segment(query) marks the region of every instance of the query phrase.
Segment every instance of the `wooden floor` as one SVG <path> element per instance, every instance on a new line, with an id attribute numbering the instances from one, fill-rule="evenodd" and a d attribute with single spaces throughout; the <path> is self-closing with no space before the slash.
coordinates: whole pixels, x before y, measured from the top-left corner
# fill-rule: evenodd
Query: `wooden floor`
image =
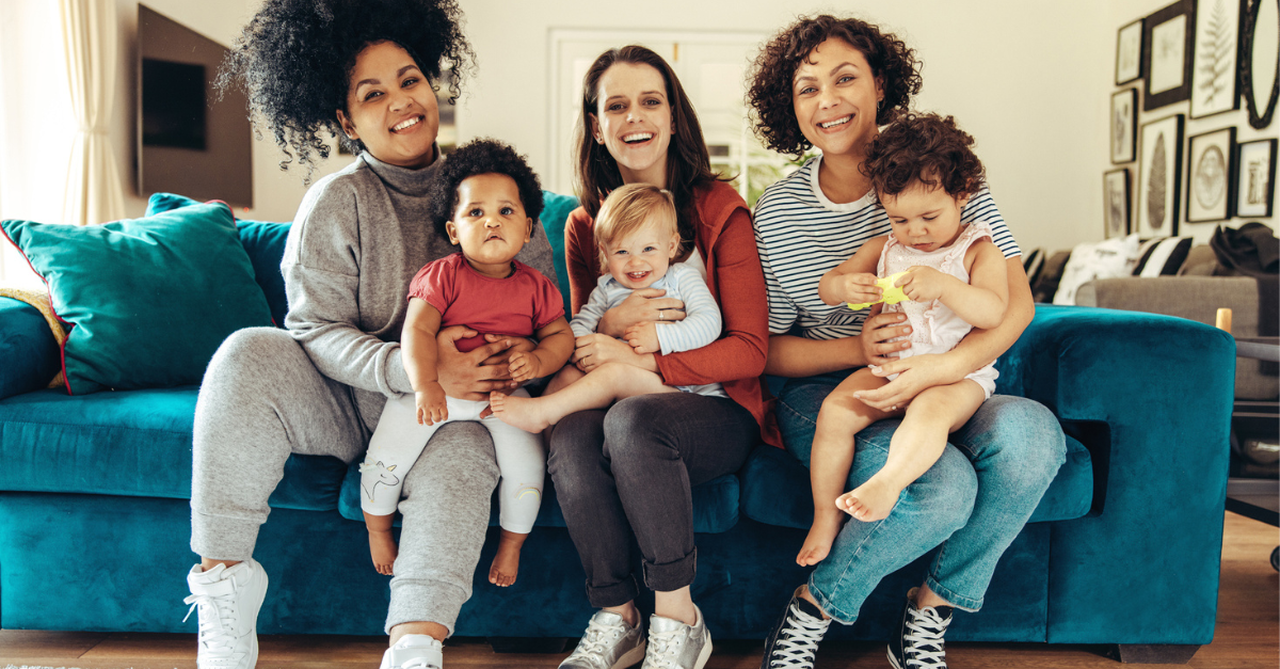
<path id="1" fill-rule="evenodd" d="M 1270 554 L 1280 540 L 1280 529 L 1227 512 L 1217 630 L 1212 644 L 1201 648 L 1186 666 L 1193 669 L 1259 669 L 1280 667 L 1280 579 L 1269 563 Z M 93 669 L 195 669 L 195 635 L 66 633 L 0 630 L 0 669 L 6 664 Z M 956 644 L 948 645 L 948 661 L 952 669 L 1050 669 L 1117 669 L 1118 665 L 1102 646 L 1053 646 L 1038 644 Z M 385 639 L 361 637 L 263 636 L 258 668 L 302 669 L 371 669 L 378 666 L 385 644 Z M 451 669 L 555 668 L 564 655 L 495 655 L 483 640 L 450 640 L 446 652 L 446 666 Z M 887 668 L 882 644 L 829 643 L 822 646 L 816 667 L 832 669 L 848 667 Z M 760 642 L 720 642 L 706 669 L 753 669 L 759 666 Z"/>

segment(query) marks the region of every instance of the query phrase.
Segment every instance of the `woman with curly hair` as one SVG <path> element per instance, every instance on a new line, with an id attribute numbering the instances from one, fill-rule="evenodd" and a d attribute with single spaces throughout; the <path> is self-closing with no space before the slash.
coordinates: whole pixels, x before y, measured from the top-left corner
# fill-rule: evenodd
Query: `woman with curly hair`
<path id="1" fill-rule="evenodd" d="M 701 669 L 712 652 L 704 619 L 689 593 L 696 569 L 691 487 L 739 469 L 760 437 L 766 412 L 759 377 L 764 367 L 767 342 L 765 291 L 746 202 L 711 171 L 709 156 L 694 109 L 670 66 L 652 50 L 631 45 L 601 54 L 585 74 L 578 130 L 577 174 L 583 206 L 570 214 L 565 233 L 573 312 L 580 311 L 603 273 L 593 228 L 605 197 L 626 183 L 646 183 L 672 192 L 680 241 L 674 260 L 698 268 L 723 314 L 723 330 L 715 342 L 684 352 L 639 354 L 621 338 L 632 328 L 684 318 L 684 303 L 655 288 L 639 289 L 600 317 L 595 333 L 577 338 L 573 360 L 584 373 L 611 362 L 633 365 L 658 374 L 665 385 L 686 387 L 721 382 L 724 394 L 663 393 L 629 397 L 607 408 L 569 414 L 551 429 L 548 465 L 567 526 L 586 573 L 587 596 L 596 611 L 575 651 L 560 666 L 564 669 L 619 669 L 645 657 L 643 668 Z M 656 593 L 646 641 L 635 599 L 638 593 L 632 544 L 639 545 L 644 584 Z"/>
<path id="2" fill-rule="evenodd" d="M 927 389 L 954 384 L 994 360 L 1015 342 L 1033 315 L 1033 304 L 1018 249 L 985 183 L 968 196 L 959 214 L 962 224 L 985 223 L 1006 261 L 1008 298 L 1004 318 L 994 327 L 973 330 L 948 352 L 898 357 L 913 344 L 903 313 L 850 310 L 843 302 L 825 303 L 820 296 L 820 279 L 871 240 L 891 233 L 890 218 L 878 204 L 865 163 L 880 126 L 892 123 L 920 89 L 919 61 L 903 41 L 865 21 L 824 16 L 798 19 L 767 42 L 753 65 L 748 95 L 758 134 L 771 149 L 798 157 L 813 147 L 822 152 L 765 191 L 755 209 L 756 237 L 768 287 L 770 339 L 766 373 L 788 378 L 775 407 L 785 448 L 809 467 L 817 420 L 826 398 L 855 368 L 876 365 L 875 375 L 892 379 L 881 387 L 860 392 L 861 403 L 881 412 L 897 412 Z M 899 628 L 887 651 L 895 668 L 945 667 L 944 635 L 954 609 L 978 611 L 998 559 L 1021 530 L 1065 458 L 1065 438 L 1048 409 L 1024 398 L 994 395 L 956 432 L 933 466 L 906 487 L 885 518 L 846 521 L 805 585 L 798 587 L 766 642 L 762 668 L 810 667 L 831 619 L 852 625 L 865 599 L 883 578 L 942 544 L 922 585 L 908 593 Z M 859 488 L 886 465 L 896 421 L 880 421 L 857 433 L 851 470 L 842 490 Z"/>
<path id="3" fill-rule="evenodd" d="M 453 62 L 450 89 L 455 92 L 473 56 L 459 29 L 460 11 L 452 0 L 268 0 L 235 43 L 223 81 L 243 80 L 258 124 L 270 129 L 278 144 L 310 173 L 315 156 L 327 156 L 323 133 L 337 134 L 359 153 L 350 166 L 317 182 L 305 196 L 290 230 L 282 265 L 289 305 L 285 329 L 263 328 L 240 330 L 225 341 L 210 363 L 199 393 L 194 427 L 191 548 L 202 560 L 188 573 L 189 602 L 199 613 L 198 665 L 203 669 L 253 668 L 257 655 L 256 620 L 266 592 L 267 574 L 252 558 L 258 532 L 269 513 L 268 501 L 292 453 L 333 456 L 349 464 L 362 456 L 387 399 L 413 392 L 399 341 L 407 310 L 410 280 L 424 264 L 455 252 L 448 239 L 425 221 L 430 202 L 428 187 L 440 161 L 436 138 L 439 119 L 433 82 L 440 80 L 442 59 Z M 488 523 L 489 499 L 500 477 L 489 432 L 476 423 L 458 422 L 441 427 L 404 478 L 400 548 L 394 566 L 386 625 L 391 644 L 381 667 L 442 667 L 441 641 L 452 632 L 460 608 L 468 598 Z M 469 352 L 460 352 L 454 341 L 478 333 L 458 325 L 439 332 L 437 359 L 440 386 L 451 396 L 481 401 L 494 389 L 512 386 L 506 354 L 515 346 L 532 347 L 525 339 L 495 338 Z M 516 259 L 552 277 L 550 245 L 539 225 Z"/>

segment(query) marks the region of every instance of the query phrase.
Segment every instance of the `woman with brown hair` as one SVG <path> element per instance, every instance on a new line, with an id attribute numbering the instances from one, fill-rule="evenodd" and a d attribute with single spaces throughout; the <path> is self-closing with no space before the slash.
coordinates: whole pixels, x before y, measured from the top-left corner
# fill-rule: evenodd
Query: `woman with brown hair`
<path id="1" fill-rule="evenodd" d="M 920 89 L 919 60 L 903 41 L 862 20 L 820 16 L 800 19 L 766 42 L 753 67 L 748 97 L 754 111 L 757 132 L 771 149 L 798 157 L 813 147 L 822 151 L 794 173 L 769 187 L 756 205 L 755 222 L 759 251 L 768 286 L 770 343 L 766 372 L 789 379 L 778 395 L 776 413 L 785 448 L 808 467 L 817 416 L 825 398 L 856 368 L 877 364 L 876 376 L 897 377 L 877 389 L 860 393 L 862 403 L 884 412 L 906 407 L 923 389 L 955 383 L 998 357 L 1015 342 L 1034 314 L 1032 299 L 1018 249 L 985 183 L 966 201 L 960 220 L 988 224 L 1007 264 L 1008 306 L 1004 319 L 993 329 L 975 329 L 948 353 L 896 357 L 912 344 L 903 314 L 859 311 L 823 303 L 818 294 L 820 276 L 851 257 L 868 240 L 890 233 L 889 217 L 877 202 L 864 163 L 881 126 L 892 123 Z M 852 625 L 866 598 L 886 576 L 941 545 L 922 585 L 907 594 L 897 636 L 889 642 L 889 661 L 897 669 L 945 668 L 944 634 L 954 609 L 978 611 L 998 560 L 1019 533 L 1065 458 L 1065 439 L 1053 415 L 1036 401 L 994 394 L 951 438 L 937 462 L 904 490 L 887 517 L 870 522 L 847 520 L 806 584 L 799 586 L 766 643 L 762 668 L 809 668 L 831 619 Z M 881 421 L 858 433 L 846 491 L 860 486 L 885 465 L 896 421 Z"/>
<path id="2" fill-rule="evenodd" d="M 671 68 L 660 56 L 645 47 L 629 46 L 604 52 L 586 73 L 578 136 L 578 176 L 583 206 L 571 213 L 565 230 L 573 312 L 579 311 L 602 273 L 592 226 L 607 193 L 626 183 L 648 183 L 671 191 L 676 204 L 681 245 L 676 259 L 700 270 L 724 315 L 721 338 L 702 348 L 673 354 L 639 354 L 619 338 L 632 326 L 683 319 L 683 304 L 653 289 L 639 290 L 601 318 L 596 334 L 577 338 L 573 362 L 585 372 L 608 362 L 623 362 L 657 373 L 668 386 L 722 383 L 728 398 L 684 393 L 645 395 L 621 400 L 608 409 L 578 412 L 561 420 L 551 431 L 548 464 L 569 531 L 587 574 L 587 598 L 600 610 L 593 616 L 576 650 L 559 666 L 576 669 L 626 668 L 644 655 L 644 667 L 702 668 L 710 654 L 711 644 L 702 615 L 689 595 L 696 568 L 691 487 L 739 469 L 761 432 L 766 409 L 758 377 L 764 368 L 767 340 L 765 289 L 747 207 L 739 195 L 712 172 L 708 154 L 693 107 Z M 649 624 L 647 652 L 636 600 L 639 590 L 633 570 L 632 542 L 640 547 L 645 585 L 655 592 L 655 611 Z"/>

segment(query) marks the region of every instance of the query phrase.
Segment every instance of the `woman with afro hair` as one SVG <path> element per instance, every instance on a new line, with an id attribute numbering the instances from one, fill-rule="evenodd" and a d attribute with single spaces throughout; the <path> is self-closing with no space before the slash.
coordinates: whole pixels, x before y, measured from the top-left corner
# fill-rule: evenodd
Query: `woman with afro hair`
<path id="1" fill-rule="evenodd" d="M 424 264 L 455 252 L 448 239 L 427 222 L 431 203 L 428 187 L 440 161 L 436 138 L 439 121 L 434 85 L 446 84 L 454 95 L 473 55 L 460 30 L 461 12 L 452 0 L 268 0 L 236 42 L 223 73 L 222 83 L 239 82 L 248 92 L 253 118 L 309 176 L 316 158 L 327 156 L 326 138 L 336 134 L 359 154 L 349 166 L 317 182 L 305 196 L 290 230 L 282 265 L 289 305 L 285 329 L 242 329 L 227 339 L 209 364 L 199 395 L 194 426 L 191 548 L 202 560 L 188 573 L 189 603 L 199 614 L 199 668 L 250 669 L 257 659 L 256 621 L 266 593 L 267 573 L 252 557 L 259 529 L 269 514 L 268 501 L 291 454 L 326 455 L 351 463 L 362 456 L 387 399 L 413 391 L 403 362 L 400 342 L 411 278 Z M 381 667 L 441 668 L 443 639 L 451 633 L 461 606 L 468 598 L 488 523 L 490 497 L 500 476 L 488 430 L 474 423 L 458 422 L 441 427 L 403 478 L 402 531 L 386 620 L 391 645 Z M 450 396 L 480 400 L 496 389 L 513 386 L 506 358 L 512 347 L 532 348 L 531 341 L 491 337 L 480 347 L 463 354 L 453 342 L 477 333 L 459 325 L 441 330 L 438 340 L 439 383 Z M 532 238 L 516 259 L 552 277 L 551 248 L 540 226 L 534 226 Z M 448 81 L 440 81 L 442 60 L 453 64 Z"/>
<path id="2" fill-rule="evenodd" d="M 748 94 L 758 134 L 769 148 L 798 157 L 814 147 L 822 153 L 767 189 L 755 208 L 756 239 L 767 283 L 770 337 L 766 373 L 788 379 L 777 396 L 776 413 L 785 448 L 809 467 L 816 422 L 825 398 L 856 368 L 877 365 L 876 376 L 894 378 L 880 388 L 860 393 L 861 402 L 883 412 L 904 407 L 925 389 L 953 384 L 994 360 L 1013 344 L 1032 318 L 1033 306 L 1019 250 L 984 183 L 962 208 L 961 222 L 988 224 L 1007 265 L 1008 308 L 999 326 L 974 330 L 948 353 L 896 357 L 911 345 L 904 314 L 854 311 L 843 304 L 827 305 L 819 297 L 820 277 L 852 256 L 867 241 L 890 233 L 890 218 L 878 204 L 865 164 L 880 127 L 892 123 L 920 89 L 919 61 L 903 41 L 865 21 L 825 16 L 798 19 L 767 42 L 753 65 Z M 941 545 L 921 586 L 909 592 L 887 654 L 895 669 L 945 668 L 944 634 L 954 609 L 978 611 L 998 560 L 1025 524 L 1065 457 L 1065 439 L 1057 422 L 1047 408 L 1024 398 L 994 395 L 951 438 L 937 462 L 905 490 L 886 517 L 870 522 L 847 520 L 807 581 L 795 591 L 765 645 L 762 668 L 810 668 L 831 619 L 852 625 L 867 597 L 885 577 Z M 881 421 L 856 434 L 854 461 L 843 490 L 855 489 L 884 467 L 897 421 Z"/>

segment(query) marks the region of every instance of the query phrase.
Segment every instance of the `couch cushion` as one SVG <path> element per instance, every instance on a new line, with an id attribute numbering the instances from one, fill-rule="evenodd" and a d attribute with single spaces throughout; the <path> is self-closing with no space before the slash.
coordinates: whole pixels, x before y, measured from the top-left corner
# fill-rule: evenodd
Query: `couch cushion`
<path id="1" fill-rule="evenodd" d="M 68 393 L 83 394 L 106 388 L 127 389 L 177 386 L 199 382 L 210 358 L 223 339 L 236 329 L 270 324 L 270 312 L 262 291 L 254 281 L 251 263 L 239 240 L 230 209 L 223 203 L 208 203 L 142 218 L 87 226 L 52 225 L 16 220 L 0 221 L 3 231 L 47 284 L 58 319 L 73 325 L 62 350 Z"/>
<path id="2" fill-rule="evenodd" d="M 739 494 L 739 481 L 734 475 L 725 475 L 692 488 L 694 516 L 694 530 L 698 533 L 722 533 L 732 528 L 738 522 Z M 363 521 L 360 505 L 360 476 L 357 462 L 348 467 L 339 502 L 339 511 L 345 517 L 352 520 Z M 566 527 L 551 478 L 547 476 L 545 483 L 543 500 L 535 525 L 545 527 Z M 498 504 L 496 494 L 491 502 L 490 526 L 498 526 Z"/>
<path id="3" fill-rule="evenodd" d="M 34 390 L 45 388 L 58 373 L 58 346 L 51 332 L 49 324 L 36 308 L 16 299 L 0 296 L 0 323 L 4 323 L 4 335 L 0 337 L 0 360 L 4 360 L 4 372 L 0 376 L 0 399 Z"/>
<path id="4" fill-rule="evenodd" d="M 739 474 L 742 480 L 743 514 L 750 519 L 771 525 L 804 529 L 810 528 L 813 517 L 813 506 L 808 469 L 784 450 L 763 444 L 754 450 Z M 1094 491 L 1091 458 L 1085 447 L 1071 436 L 1066 436 L 1067 457 L 1029 522 L 1041 522 L 1079 518 L 1090 511 Z"/>
<path id="5" fill-rule="evenodd" d="M 192 434 L 197 388 L 187 387 L 94 393 L 83 396 L 69 396 L 58 390 L 38 391 L 0 400 L 0 490 L 13 491 L 87 493 L 146 497 L 189 498 L 191 488 Z M 336 509 L 338 492 L 347 465 L 332 457 L 294 455 L 286 462 L 284 478 L 269 500 L 272 507 L 311 510 Z"/>

